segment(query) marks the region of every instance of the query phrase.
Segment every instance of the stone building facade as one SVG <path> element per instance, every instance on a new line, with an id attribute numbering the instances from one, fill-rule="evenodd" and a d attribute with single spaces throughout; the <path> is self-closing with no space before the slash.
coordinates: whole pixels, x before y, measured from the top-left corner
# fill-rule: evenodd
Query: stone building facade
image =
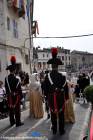
<path id="1" fill-rule="evenodd" d="M 93 70 L 93 54 L 91 53 L 80 51 L 72 51 L 71 54 L 71 59 L 72 71 L 78 72 L 79 71 L 84 72 L 85 71 L 89 71 Z"/>
<path id="2" fill-rule="evenodd" d="M 11 0 L 0 0 L 0 80 L 4 81 L 4 79 L 7 74 L 6 68 L 10 63 L 10 57 L 11 55 L 15 55 L 17 60 L 17 65 L 19 70 L 22 70 L 27 72 L 30 73 L 29 58 L 29 40 L 24 41 L 26 40 L 25 39 L 29 37 L 28 30 L 28 19 L 26 13 L 25 14 L 24 17 L 19 17 L 17 13 L 14 11 L 12 6 L 9 2 L 13 1 Z M 24 1 L 24 5 L 25 11 L 26 12 L 26 0 Z"/>
<path id="3" fill-rule="evenodd" d="M 47 62 L 51 57 L 52 59 L 51 50 L 50 48 L 38 49 L 36 47 L 37 56 L 36 54 L 36 59 L 34 59 L 34 64 L 33 62 L 35 70 L 38 71 L 44 70 L 48 69 L 51 70 L 51 65 L 47 65 Z M 70 67 L 71 63 L 71 57 L 70 50 L 61 48 L 60 46 L 58 49 L 58 55 L 57 56 L 62 60 L 63 64 L 62 67 L 60 64 L 59 69 L 61 71 L 67 71 L 69 65 Z"/>

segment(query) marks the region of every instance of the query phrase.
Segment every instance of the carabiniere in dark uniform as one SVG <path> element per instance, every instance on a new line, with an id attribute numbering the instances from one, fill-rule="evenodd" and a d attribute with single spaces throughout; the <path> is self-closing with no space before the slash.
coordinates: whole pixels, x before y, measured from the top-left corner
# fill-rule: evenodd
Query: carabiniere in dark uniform
<path id="1" fill-rule="evenodd" d="M 20 119 L 21 115 L 20 117 L 21 113 L 20 108 L 20 102 L 22 98 L 22 92 L 20 83 L 18 78 L 16 78 L 15 73 L 16 67 L 16 63 L 15 65 L 16 60 L 14 56 L 11 57 L 11 62 L 12 64 L 8 66 L 6 70 L 9 70 L 10 72 L 10 73 L 5 79 L 5 86 L 7 97 L 8 103 L 9 113 L 10 125 L 13 126 L 16 122 L 16 125 L 17 127 L 23 125 L 23 124 Z"/>
<path id="2" fill-rule="evenodd" d="M 59 122 L 58 125 L 59 123 L 59 131 L 60 135 L 63 135 L 65 133 L 64 126 L 64 114 L 65 100 L 67 100 L 69 98 L 68 93 L 68 87 L 66 81 L 66 77 L 62 75 L 62 74 L 58 72 L 58 65 L 62 65 L 62 64 L 61 60 L 57 58 L 57 50 L 58 49 L 54 48 L 52 50 L 52 57 L 54 57 L 47 62 L 47 63 L 52 65 L 52 71 L 49 73 L 48 74 L 45 78 L 44 85 L 44 91 L 48 99 L 51 115 L 51 119 L 52 125 L 53 134 L 56 134 L 57 132 L 57 118 Z"/>

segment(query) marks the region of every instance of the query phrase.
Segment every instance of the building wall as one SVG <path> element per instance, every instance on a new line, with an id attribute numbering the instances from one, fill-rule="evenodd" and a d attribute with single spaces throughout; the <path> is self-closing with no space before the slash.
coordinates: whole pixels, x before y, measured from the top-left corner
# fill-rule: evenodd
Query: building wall
<path id="1" fill-rule="evenodd" d="M 5 77 L 7 74 L 6 67 L 7 63 L 6 58 L 6 52 L 3 46 L 1 44 L 0 47 L 0 80 L 4 81 Z"/>
<path id="2" fill-rule="evenodd" d="M 93 67 L 93 54 L 92 54 L 85 52 L 73 51 L 71 54 L 71 62 L 73 66 L 75 71 L 77 71 L 87 69 L 91 69 L 89 68 Z"/>
<path id="3" fill-rule="evenodd" d="M 25 18 L 26 19 L 20 18 L 18 17 L 17 13 L 15 13 L 12 9 L 12 8 L 7 6 L 7 0 L 5 2 L 5 21 L 6 35 L 6 43 L 9 45 L 20 47 L 22 47 L 24 44 L 23 45 L 25 38 L 29 37 L 28 36 L 28 20 L 26 15 Z M 17 22 L 18 26 L 18 38 L 14 38 L 13 33 L 13 20 L 15 20 Z M 8 32 L 7 27 L 7 17 L 11 18 L 10 19 L 10 29 Z"/>
<path id="4" fill-rule="evenodd" d="M 4 79 L 7 74 L 6 67 L 7 63 L 6 58 L 7 60 L 6 51 L 6 47 L 5 47 L 2 45 L 1 44 L 5 44 L 5 39 L 6 41 L 5 34 L 5 28 L 4 15 L 4 1 L 2 0 L 0 0 L 0 76 L 0 80 L 4 81 Z"/>
<path id="5" fill-rule="evenodd" d="M 10 57 L 11 55 L 15 55 L 17 60 L 17 63 L 21 63 L 22 67 L 22 70 L 27 72 L 30 73 L 30 68 L 29 64 L 26 64 L 25 55 L 29 55 L 29 48 L 30 48 L 29 44 L 29 40 L 25 41 L 25 39 L 29 37 L 28 30 L 28 19 L 25 13 L 25 19 L 23 18 L 19 18 L 17 14 L 11 9 L 13 8 L 8 7 L 7 4 L 7 0 L 0 0 L 0 43 L 6 44 L 8 46 L 1 46 L 3 47 L 3 51 L 0 46 L 0 52 L 4 51 L 3 52 L 3 55 L 0 55 L 0 61 L 3 57 L 4 58 L 2 64 L 2 70 L 0 75 L 0 79 L 4 79 L 2 75 L 6 75 L 5 68 L 8 65 L 6 64 L 10 64 Z M 17 24 L 18 28 L 18 38 L 15 38 L 13 34 L 14 28 L 13 23 L 14 19 Z M 7 18 L 11 19 L 10 20 L 10 28 L 8 31 L 7 24 Z M 25 2 L 25 9 L 26 7 L 26 0 Z"/>
<path id="6" fill-rule="evenodd" d="M 39 70 L 42 69 L 42 70 L 46 70 L 48 68 L 47 61 L 48 61 L 48 59 L 50 59 L 51 58 L 51 53 L 46 51 L 38 51 L 38 68 Z M 41 66 L 40 66 L 41 63 Z M 41 68 L 40 68 L 41 67 Z"/>
<path id="7" fill-rule="evenodd" d="M 3 43 L 5 40 L 4 36 L 5 38 L 5 30 L 4 17 L 4 7 L 3 2 L 5 1 L 1 0 L 0 1 L 0 43 Z"/>
<path id="8" fill-rule="evenodd" d="M 38 63 L 35 65 L 36 69 L 40 70 L 44 70 L 49 69 L 51 70 L 51 65 L 47 65 L 47 62 L 51 57 L 52 59 L 51 50 L 47 49 L 40 50 L 40 48 L 37 52 L 38 56 L 38 60 L 37 58 Z M 66 71 L 66 66 L 71 64 L 71 58 L 70 59 L 69 61 L 69 57 L 71 57 L 71 55 L 70 54 L 70 50 L 69 53 L 65 54 L 67 53 L 65 53 L 66 51 L 63 52 L 61 48 L 61 51 L 59 48 L 58 55 L 57 56 L 62 60 L 63 64 L 64 65 L 60 65 L 59 68 L 60 71 Z"/>

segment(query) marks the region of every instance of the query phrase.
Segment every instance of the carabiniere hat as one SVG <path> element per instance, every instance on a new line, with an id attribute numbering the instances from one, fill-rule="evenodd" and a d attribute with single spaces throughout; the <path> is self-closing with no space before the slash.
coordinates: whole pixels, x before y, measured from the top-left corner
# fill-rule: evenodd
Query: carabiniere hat
<path id="1" fill-rule="evenodd" d="M 62 61 L 58 58 L 57 59 L 58 49 L 57 48 L 53 48 L 51 49 L 52 57 L 52 58 L 48 60 L 47 64 L 51 64 L 54 65 L 52 64 L 59 65 L 63 65 Z"/>
<path id="2" fill-rule="evenodd" d="M 11 56 L 10 61 L 12 63 L 8 66 L 7 66 L 6 70 L 13 71 L 17 70 L 16 69 L 16 57 L 15 56 Z"/>

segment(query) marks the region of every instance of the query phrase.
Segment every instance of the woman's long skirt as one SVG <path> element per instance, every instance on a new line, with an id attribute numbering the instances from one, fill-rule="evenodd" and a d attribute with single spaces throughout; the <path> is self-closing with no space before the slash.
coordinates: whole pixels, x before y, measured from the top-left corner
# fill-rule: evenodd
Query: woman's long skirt
<path id="1" fill-rule="evenodd" d="M 72 94 L 69 94 L 69 98 L 67 102 L 65 102 L 65 113 L 64 111 L 65 118 L 65 122 L 69 122 L 74 123 L 75 121 L 75 116 L 74 112 L 73 103 Z"/>
<path id="2" fill-rule="evenodd" d="M 42 118 L 44 113 L 43 108 L 42 98 L 40 94 L 38 92 L 32 91 L 31 90 L 30 97 L 30 116 L 33 116 L 35 118 Z"/>

